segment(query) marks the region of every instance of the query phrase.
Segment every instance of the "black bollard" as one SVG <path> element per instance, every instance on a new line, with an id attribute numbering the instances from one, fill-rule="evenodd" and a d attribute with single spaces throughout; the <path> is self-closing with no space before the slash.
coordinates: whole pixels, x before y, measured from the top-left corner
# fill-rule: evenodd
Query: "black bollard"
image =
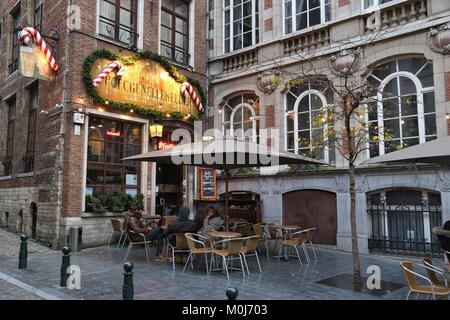
<path id="1" fill-rule="evenodd" d="M 229 300 L 237 300 L 238 295 L 239 293 L 238 289 L 234 288 L 229 288 L 226 290 L 226 294 Z"/>
<path id="2" fill-rule="evenodd" d="M 22 235 L 20 239 L 21 239 L 21 242 L 19 256 L 19 263 L 18 268 L 21 269 L 26 269 L 27 267 L 27 260 L 28 256 L 27 243 L 28 238 L 26 235 Z"/>
<path id="3" fill-rule="evenodd" d="M 70 266 L 70 253 L 71 251 L 69 247 L 64 247 L 62 250 L 63 254 L 62 261 L 61 270 L 60 275 L 61 273 L 61 277 L 60 286 L 63 287 L 67 287 L 67 282 L 69 278 L 70 274 L 68 273 L 68 269 Z"/>
<path id="4" fill-rule="evenodd" d="M 124 268 L 125 272 L 124 274 L 123 295 L 123 300 L 134 300 L 134 291 L 133 274 L 134 264 L 128 262 L 124 264 Z"/>

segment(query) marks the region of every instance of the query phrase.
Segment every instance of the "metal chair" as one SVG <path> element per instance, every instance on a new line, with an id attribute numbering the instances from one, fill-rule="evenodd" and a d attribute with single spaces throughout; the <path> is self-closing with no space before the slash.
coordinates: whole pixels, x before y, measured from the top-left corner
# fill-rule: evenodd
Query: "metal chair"
<path id="1" fill-rule="evenodd" d="M 303 264 L 299 254 L 298 247 L 302 246 L 304 253 L 304 254 L 307 260 L 308 264 L 310 263 L 310 259 L 305 245 L 308 235 L 309 231 L 308 230 L 305 230 L 297 232 L 291 234 L 290 238 L 282 241 L 282 246 L 281 244 L 278 257 L 278 261 L 280 261 L 281 256 L 283 247 L 294 248 L 296 252 L 296 256 L 299 260 L 301 265 Z"/>
<path id="2" fill-rule="evenodd" d="M 241 234 L 243 238 L 244 237 L 248 237 L 254 235 L 254 229 L 252 224 L 248 223 L 242 225 L 240 225 L 236 227 L 233 231 Z"/>
<path id="3" fill-rule="evenodd" d="M 269 237 L 267 239 L 268 242 L 275 242 L 273 249 L 273 253 L 274 255 L 278 247 L 283 239 L 282 235 L 279 230 L 280 229 L 277 229 L 273 223 L 269 224 L 268 223 L 267 228 L 269 233 Z"/>
<path id="4" fill-rule="evenodd" d="M 128 232 L 129 244 L 124 260 L 124 262 L 126 262 L 128 257 L 131 250 L 134 245 L 144 245 L 147 259 L 147 262 L 150 263 L 149 252 L 149 250 L 148 245 L 152 243 L 152 241 L 147 241 L 145 237 L 145 234 L 137 234 L 130 230 Z M 133 241 L 133 235 L 137 235 L 138 237 L 142 239 L 142 241 Z"/>
<path id="5" fill-rule="evenodd" d="M 259 244 L 262 244 L 265 248 L 268 262 L 269 260 L 269 249 L 267 235 L 266 235 L 264 226 L 261 224 L 255 224 L 253 227 L 255 235 L 259 236 Z"/>
<path id="6" fill-rule="evenodd" d="M 431 259 L 424 257 L 426 258 L 421 258 L 423 265 L 427 270 L 428 276 L 434 285 L 439 286 L 445 287 L 449 288 L 447 278 L 445 272 L 445 270 L 438 267 L 434 266 Z M 437 274 L 441 275 L 441 277 L 445 280 L 443 281 L 439 280 L 437 276 Z"/>
<path id="7" fill-rule="evenodd" d="M 431 296 L 436 301 L 436 296 L 441 297 L 446 297 L 450 295 L 450 289 L 445 287 L 439 286 L 434 285 L 430 279 L 418 273 L 413 271 L 413 266 L 412 262 L 408 261 L 401 261 L 400 265 L 404 273 L 405 278 L 407 283 L 409 287 L 409 291 L 406 300 L 409 300 L 410 294 L 416 294 L 416 298 L 417 300 L 420 294 L 425 295 L 429 297 Z M 426 281 L 427 285 L 418 284 L 417 279 L 421 279 Z"/>
<path id="8" fill-rule="evenodd" d="M 212 251 L 209 239 L 203 236 L 198 234 L 194 235 L 191 233 L 186 233 L 185 236 L 189 249 L 190 253 L 183 270 L 184 273 L 188 265 L 193 269 L 193 265 L 194 259 L 196 255 L 200 255 L 204 256 L 206 264 L 206 270 L 208 275 L 210 274 L 210 270 L 208 264 L 208 259 L 207 255 L 212 253 Z"/>
<path id="9" fill-rule="evenodd" d="M 307 231 L 307 233 L 305 241 L 305 245 L 308 244 L 309 244 L 312 250 L 316 261 L 318 260 L 315 250 L 312 240 L 314 237 L 315 233 L 317 229 L 315 228 L 311 228 L 304 231 Z"/>
<path id="10" fill-rule="evenodd" d="M 186 237 L 184 233 L 180 233 L 178 234 L 174 234 L 176 243 L 173 245 L 168 241 L 166 256 L 167 257 L 169 257 L 169 250 L 171 253 L 171 258 L 173 266 L 173 270 L 176 270 L 175 261 L 175 254 L 180 253 L 190 253 L 189 245 L 187 241 Z M 170 260 L 166 257 L 166 261 Z"/>
<path id="11" fill-rule="evenodd" d="M 229 274 L 229 269 L 227 263 L 229 261 L 233 261 L 239 258 L 241 265 L 241 270 L 244 278 L 245 278 L 244 259 L 241 253 L 244 251 L 243 240 L 242 238 L 235 238 L 219 241 L 214 243 L 212 252 L 211 265 L 210 269 L 212 269 L 212 265 L 214 260 L 214 255 L 222 257 L 224 270 L 225 269 L 228 280 L 230 279 Z"/>
<path id="12" fill-rule="evenodd" d="M 241 253 L 244 260 L 245 265 L 248 275 L 250 275 L 249 269 L 247 261 L 247 258 L 252 257 L 256 257 L 260 273 L 262 273 L 262 270 L 257 249 L 258 245 L 260 241 L 260 236 L 256 235 L 258 236 L 247 237 L 249 238 L 244 238 L 243 241 L 245 244 L 242 248 L 242 249 Z"/>
<path id="13" fill-rule="evenodd" d="M 108 247 L 110 246 L 114 235 L 117 233 L 120 233 L 120 236 L 117 248 L 119 248 L 123 238 L 123 244 L 122 247 L 123 247 L 128 236 L 126 227 L 124 228 L 121 221 L 117 219 L 111 219 L 111 221 L 113 229 L 110 239 L 108 243 Z M 124 239 L 123 237 L 124 235 L 125 235 Z"/>

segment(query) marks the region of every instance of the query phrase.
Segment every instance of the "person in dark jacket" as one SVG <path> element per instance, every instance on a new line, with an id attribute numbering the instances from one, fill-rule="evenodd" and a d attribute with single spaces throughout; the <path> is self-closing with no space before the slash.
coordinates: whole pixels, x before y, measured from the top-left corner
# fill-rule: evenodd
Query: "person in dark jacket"
<path id="1" fill-rule="evenodd" d="M 439 241 L 440 245 L 441 248 L 447 252 L 446 257 L 447 255 L 447 260 L 450 264 L 450 220 L 446 222 L 445 223 L 442 229 L 438 230 L 435 232 Z"/>
<path id="2" fill-rule="evenodd" d="M 141 210 L 134 208 L 127 215 L 125 222 L 126 229 L 133 231 L 130 236 L 132 241 L 139 242 L 143 240 L 141 234 L 145 236 L 145 241 L 156 241 L 157 247 L 156 253 L 157 253 L 155 260 L 160 261 L 164 261 L 164 257 L 162 256 L 162 252 L 164 233 L 164 228 L 160 227 L 153 228 L 144 226 L 142 222 L 141 223 L 142 215 Z"/>

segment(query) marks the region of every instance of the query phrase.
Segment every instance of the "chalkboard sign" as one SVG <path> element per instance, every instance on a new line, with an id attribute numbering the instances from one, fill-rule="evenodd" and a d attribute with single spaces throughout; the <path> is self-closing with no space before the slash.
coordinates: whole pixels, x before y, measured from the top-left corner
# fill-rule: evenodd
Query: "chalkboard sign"
<path id="1" fill-rule="evenodd" d="M 217 196 L 216 179 L 216 170 L 212 169 L 201 169 L 199 170 L 200 174 L 200 196 L 201 200 L 216 200 Z"/>

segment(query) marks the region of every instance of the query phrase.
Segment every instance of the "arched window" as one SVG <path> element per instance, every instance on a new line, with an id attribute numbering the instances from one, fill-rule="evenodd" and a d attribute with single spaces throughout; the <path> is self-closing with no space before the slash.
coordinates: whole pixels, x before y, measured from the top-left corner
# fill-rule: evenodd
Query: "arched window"
<path id="1" fill-rule="evenodd" d="M 259 109 L 259 99 L 253 94 L 244 94 L 236 96 L 229 99 L 225 105 L 222 113 L 223 115 L 223 125 L 224 135 L 229 136 L 234 136 L 240 139 L 256 142 L 258 141 L 259 129 L 258 113 Z"/>
<path id="2" fill-rule="evenodd" d="M 314 81 L 309 81 L 302 85 L 293 87 L 287 93 L 285 97 L 286 131 L 286 145 L 288 151 L 301 154 L 330 162 L 335 162 L 335 150 L 330 146 L 329 125 L 320 120 L 324 117 L 323 110 L 327 105 L 333 103 L 333 91 L 327 86 L 322 83 Z"/>
<path id="3" fill-rule="evenodd" d="M 423 143 L 437 138 L 436 117 L 433 72 L 433 65 L 423 58 L 406 58 L 404 59 L 397 59 L 381 65 L 374 68 L 368 79 L 370 83 L 379 87 L 378 96 L 372 100 L 376 102 L 369 106 L 368 120 L 372 129 L 370 140 L 378 142 L 370 150 L 370 157 L 381 155 L 404 148 Z"/>

